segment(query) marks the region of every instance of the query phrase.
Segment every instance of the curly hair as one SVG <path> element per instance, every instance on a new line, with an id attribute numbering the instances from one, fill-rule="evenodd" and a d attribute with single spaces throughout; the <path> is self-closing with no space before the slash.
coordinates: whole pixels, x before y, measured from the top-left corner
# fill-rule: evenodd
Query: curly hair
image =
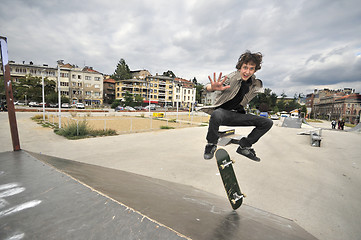
<path id="1" fill-rule="evenodd" d="M 251 62 L 252 63 L 256 64 L 256 71 L 261 69 L 262 59 L 263 56 L 262 55 L 260 52 L 254 53 L 252 53 L 248 50 L 240 56 L 236 65 L 236 69 L 240 69 L 244 63 L 247 64 Z"/>

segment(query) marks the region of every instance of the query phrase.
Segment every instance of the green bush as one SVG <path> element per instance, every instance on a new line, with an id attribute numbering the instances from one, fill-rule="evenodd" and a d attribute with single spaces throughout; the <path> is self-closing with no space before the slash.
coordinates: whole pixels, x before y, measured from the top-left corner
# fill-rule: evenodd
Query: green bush
<path id="1" fill-rule="evenodd" d="M 88 123 L 84 120 L 85 121 L 78 122 L 78 124 L 74 121 L 70 122 L 68 125 L 60 129 L 55 129 L 54 132 L 69 139 L 76 139 L 83 138 L 87 136 L 91 130 L 91 129 L 88 125 Z"/>
<path id="2" fill-rule="evenodd" d="M 161 126 L 160 129 L 174 129 L 174 127 L 166 126 Z"/>
<path id="3" fill-rule="evenodd" d="M 58 128 L 53 131 L 57 134 L 73 140 L 76 139 L 80 139 L 89 137 L 106 136 L 117 135 L 116 131 L 111 129 L 107 129 L 106 131 L 102 130 L 95 130 L 91 128 L 88 124 L 86 120 L 84 120 L 80 122 L 73 121 L 68 125 L 60 129 Z"/>

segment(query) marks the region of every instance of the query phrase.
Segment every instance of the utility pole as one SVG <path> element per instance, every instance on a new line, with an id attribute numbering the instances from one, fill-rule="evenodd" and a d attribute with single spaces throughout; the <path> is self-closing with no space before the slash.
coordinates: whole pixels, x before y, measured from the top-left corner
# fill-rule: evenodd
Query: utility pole
<path id="1" fill-rule="evenodd" d="M 44 68 L 41 72 L 42 80 L 42 102 L 43 118 L 44 123 L 45 121 L 45 95 L 44 91 L 45 93 L 44 88 L 44 70 L 45 72 Z"/>
<path id="2" fill-rule="evenodd" d="M 19 138 L 16 118 L 13 97 L 12 85 L 11 82 L 10 69 L 8 57 L 7 38 L 5 37 L 0 36 L 0 44 L 1 54 L 2 64 L 2 68 L 4 75 L 4 81 L 6 97 L 7 103 L 8 115 L 13 147 L 13 151 L 17 151 L 21 150 Z"/>
<path id="3" fill-rule="evenodd" d="M 57 61 L 58 69 L 58 111 L 59 125 L 59 129 L 61 129 L 61 96 L 60 79 L 60 65 L 63 61 L 64 60 L 59 60 Z"/>

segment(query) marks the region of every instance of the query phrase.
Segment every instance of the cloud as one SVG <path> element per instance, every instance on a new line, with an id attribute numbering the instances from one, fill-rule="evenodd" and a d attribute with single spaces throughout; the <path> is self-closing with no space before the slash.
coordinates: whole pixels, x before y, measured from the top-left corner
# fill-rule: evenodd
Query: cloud
<path id="1" fill-rule="evenodd" d="M 0 9 L 1 35 L 8 37 L 9 58 L 18 62 L 31 61 L 40 65 L 44 63 L 55 66 L 58 58 L 79 66 L 88 65 L 106 74 L 113 74 L 119 59 L 124 58 L 132 70 L 147 69 L 153 74 L 171 70 L 179 76 L 186 79 L 197 78 L 198 82 L 207 83 L 207 76 L 215 72 L 227 73 L 234 71 L 237 58 L 247 49 L 264 54 L 263 68 L 255 75 L 263 80 L 264 84 L 278 94 L 285 92 L 291 96 L 296 92 L 305 92 L 316 87 L 351 87 L 360 91 L 361 15 L 358 0 L 338 1 L 319 0 L 315 1 L 276 1 L 256 0 L 249 2 L 233 0 L 194 0 L 184 1 L 150 0 L 118 1 L 102 0 L 76 1 L 62 0 L 46 1 L 4 0 Z"/>

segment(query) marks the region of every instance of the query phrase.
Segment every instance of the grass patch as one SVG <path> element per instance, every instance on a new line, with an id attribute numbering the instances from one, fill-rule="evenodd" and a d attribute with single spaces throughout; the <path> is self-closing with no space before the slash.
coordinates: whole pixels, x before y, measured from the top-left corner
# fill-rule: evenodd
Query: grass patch
<path id="1" fill-rule="evenodd" d="M 160 126 L 160 129 L 174 129 L 174 127 L 166 126 Z"/>
<path id="2" fill-rule="evenodd" d="M 322 123 L 323 121 L 322 120 L 314 119 L 306 119 L 307 122 Z"/>
<path id="3" fill-rule="evenodd" d="M 100 130 L 95 130 L 91 128 L 88 124 L 86 120 L 81 121 L 77 123 L 76 121 L 73 121 L 66 125 L 62 128 L 58 128 L 58 124 L 53 124 L 49 122 L 45 121 L 44 123 L 43 119 L 43 115 L 39 114 L 31 118 L 31 119 L 44 127 L 53 128 L 55 133 L 68 139 L 74 140 L 77 139 L 81 139 L 91 137 L 106 136 L 110 136 L 117 135 L 116 131 L 112 129 Z M 47 120 L 47 115 L 46 118 Z"/>
<path id="4" fill-rule="evenodd" d="M 66 126 L 60 129 L 58 128 L 54 129 L 54 132 L 59 135 L 66 137 L 68 139 L 73 140 L 86 138 L 91 137 L 104 136 L 108 136 L 117 135 L 116 131 L 111 129 L 101 130 L 95 130 L 91 128 L 88 124 L 86 120 L 84 120 L 80 122 L 73 121 Z"/>
<path id="5" fill-rule="evenodd" d="M 32 120 L 36 122 L 40 125 L 44 127 L 51 128 L 55 128 L 59 125 L 51 123 L 47 121 L 49 116 L 45 115 L 45 121 L 43 121 L 43 116 L 42 114 L 38 114 L 30 118 L 32 119 Z"/>
<path id="6" fill-rule="evenodd" d="M 43 121 L 43 115 L 42 114 L 38 114 L 30 118 L 34 121 L 39 122 Z M 49 119 L 48 118 L 47 114 L 46 116 L 45 114 L 45 120 Z"/>

